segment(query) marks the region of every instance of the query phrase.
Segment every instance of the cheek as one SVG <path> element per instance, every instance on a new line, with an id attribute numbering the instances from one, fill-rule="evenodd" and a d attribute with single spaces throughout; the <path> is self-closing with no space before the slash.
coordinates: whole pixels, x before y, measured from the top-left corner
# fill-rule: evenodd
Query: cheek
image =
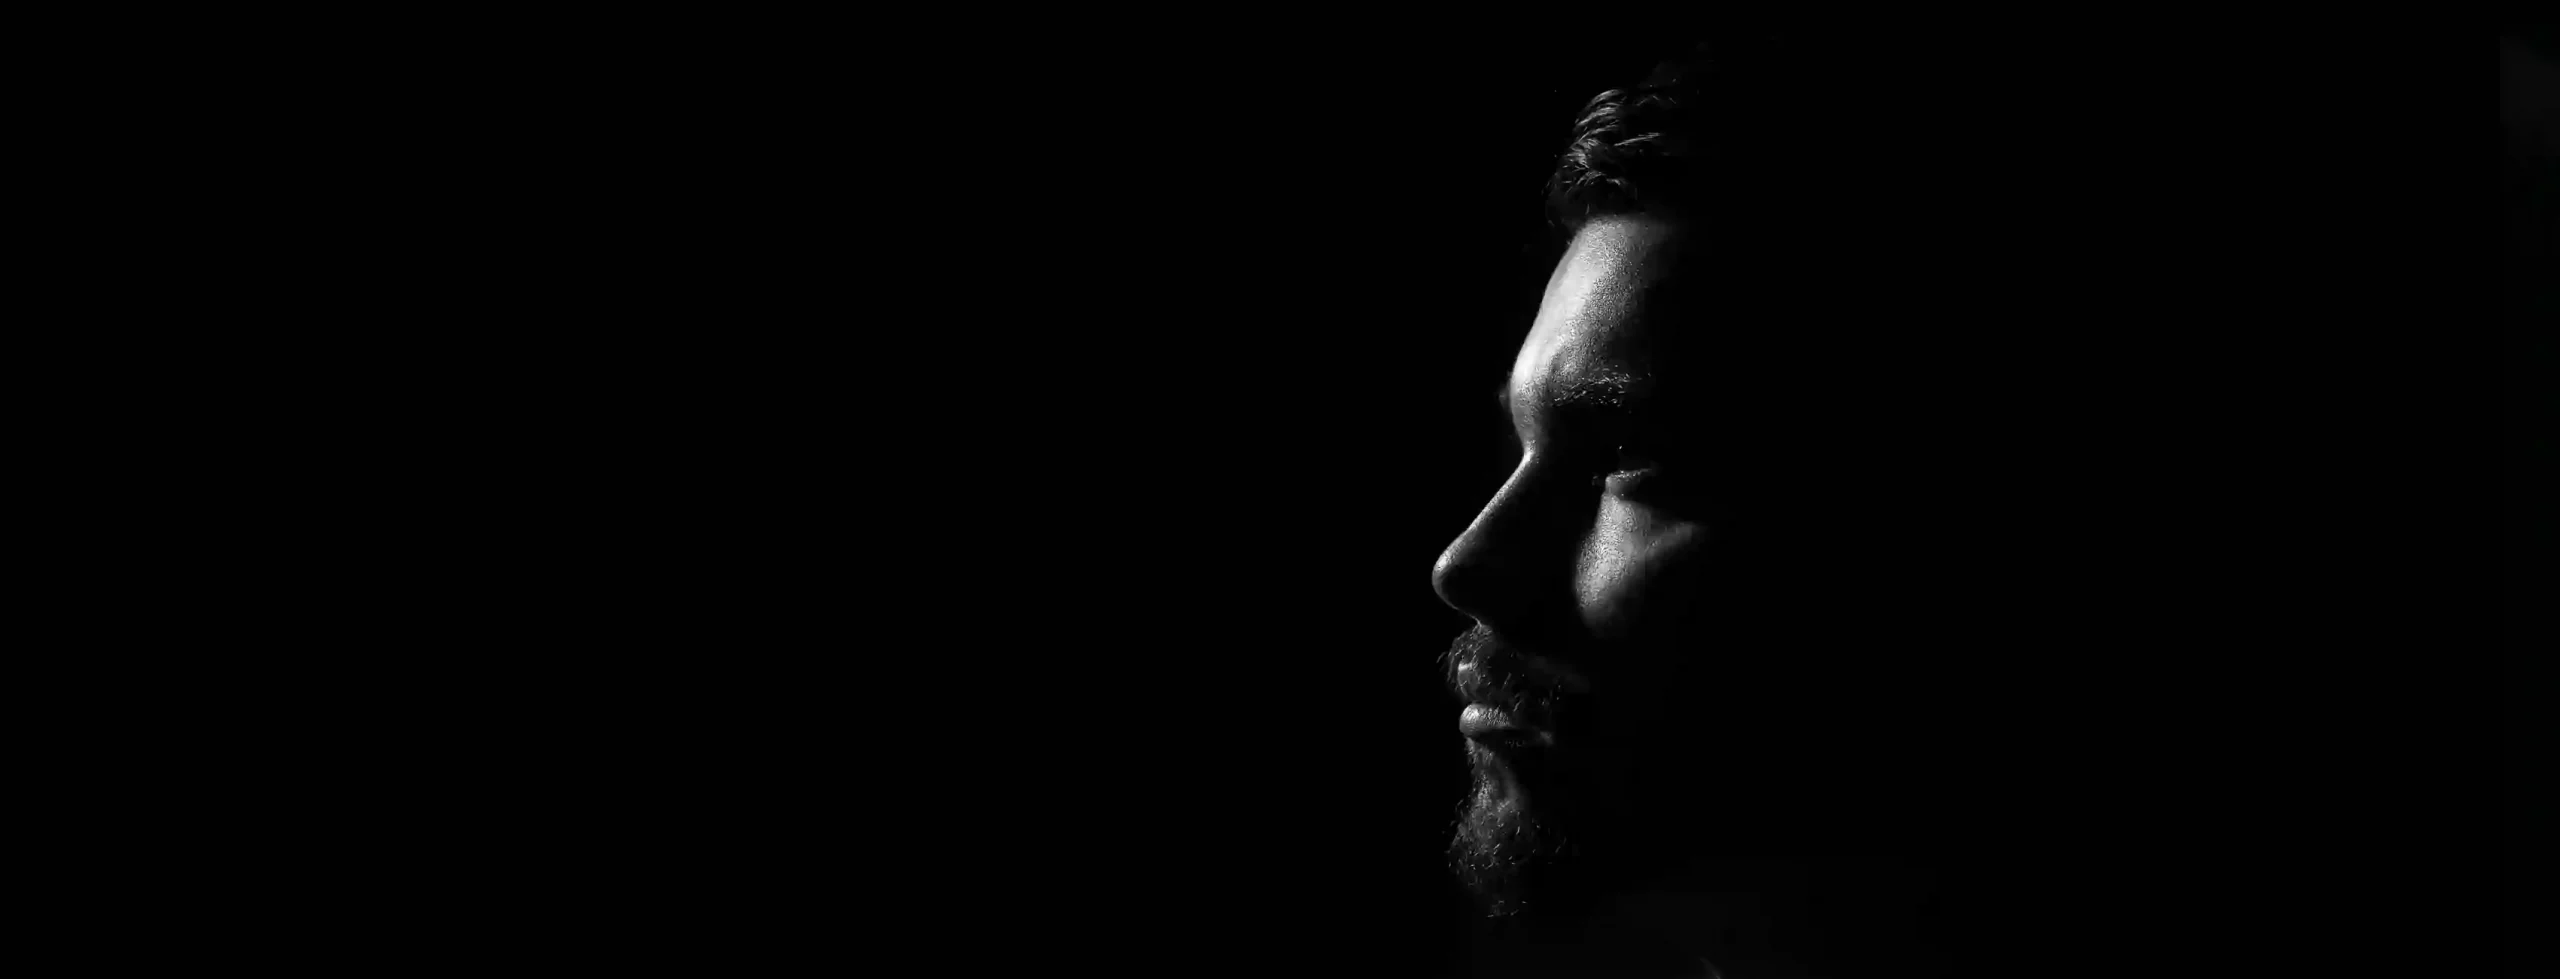
<path id="1" fill-rule="evenodd" d="M 1706 541 L 1705 527 L 1695 522 L 1662 517 L 1648 507 L 1606 497 L 1578 558 L 1575 579 L 1577 601 L 1586 627 L 1599 639 L 1624 639 L 1644 635 L 1668 620 L 1666 613 L 1697 602 L 1683 569 L 1693 567 Z"/>

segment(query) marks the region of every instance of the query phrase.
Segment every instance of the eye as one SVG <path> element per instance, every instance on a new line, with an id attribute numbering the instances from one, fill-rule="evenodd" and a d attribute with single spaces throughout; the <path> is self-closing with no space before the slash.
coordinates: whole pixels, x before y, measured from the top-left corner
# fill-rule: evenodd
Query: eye
<path id="1" fill-rule="evenodd" d="M 1634 446 L 1621 445 L 1616 451 L 1615 472 L 1625 473 L 1649 471 L 1659 467 L 1659 463 L 1649 454 Z"/>
<path id="2" fill-rule="evenodd" d="M 1620 445 L 1594 475 L 1592 481 L 1594 486 L 1621 492 L 1630 491 L 1655 478 L 1660 468 L 1659 461 L 1636 446 Z"/>

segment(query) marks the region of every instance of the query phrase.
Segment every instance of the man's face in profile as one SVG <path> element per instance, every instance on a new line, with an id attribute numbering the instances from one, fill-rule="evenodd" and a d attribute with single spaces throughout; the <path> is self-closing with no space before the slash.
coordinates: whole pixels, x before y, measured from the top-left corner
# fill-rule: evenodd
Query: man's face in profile
<path id="1" fill-rule="evenodd" d="M 1434 586 L 1446 602 L 1479 622 L 1456 642 L 1445 662 L 1459 698 L 1474 782 L 1451 852 L 1453 867 L 1496 914 L 1562 921 L 1589 916 L 1601 901 L 1645 888 L 1722 823 L 1717 813 L 1754 802 L 1718 794 L 1752 784 L 1737 768 L 1755 749 L 1735 727 L 1730 666 L 1755 649 L 1767 611 L 1736 572 L 1778 574 L 1750 558 L 1753 524 L 1727 518 L 1728 508 L 1745 501 L 1735 475 L 1762 464 L 1716 421 L 1748 422 L 1710 404 L 1730 399 L 1732 386 L 1709 375 L 1734 372 L 1697 339 L 1716 315 L 1698 296 L 1694 245 L 1676 222 L 1646 216 L 1596 219 L 1576 235 L 1548 282 L 1534 323 L 1502 392 L 1522 452 L 1516 469 L 1435 566 Z"/>

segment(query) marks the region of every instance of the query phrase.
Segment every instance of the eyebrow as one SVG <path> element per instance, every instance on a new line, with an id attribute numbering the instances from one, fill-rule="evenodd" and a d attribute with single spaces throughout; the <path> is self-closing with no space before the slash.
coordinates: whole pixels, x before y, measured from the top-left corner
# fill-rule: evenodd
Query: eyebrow
<path id="1" fill-rule="evenodd" d="M 1652 386 L 1644 380 L 1622 371 L 1611 370 L 1593 373 L 1577 381 L 1547 402 L 1546 408 L 1565 428 L 1581 430 L 1620 428 L 1632 420 L 1638 410 L 1649 398 Z M 1515 415 L 1508 380 L 1497 391 L 1496 399 L 1506 423 L 1514 423 Z"/>
<path id="2" fill-rule="evenodd" d="M 1634 376 L 1621 371 L 1603 371 L 1584 377 L 1551 401 L 1556 406 L 1589 404 L 1624 405 L 1639 399 L 1647 386 Z M 1507 413 L 1512 408 L 1510 386 L 1507 378 L 1497 387 L 1496 401 Z"/>

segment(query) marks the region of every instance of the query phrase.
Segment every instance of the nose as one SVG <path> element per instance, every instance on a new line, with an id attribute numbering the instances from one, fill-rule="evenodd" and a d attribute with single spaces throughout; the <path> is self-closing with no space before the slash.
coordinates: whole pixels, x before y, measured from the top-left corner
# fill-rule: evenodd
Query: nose
<path id="1" fill-rule="evenodd" d="M 1537 485 L 1537 465 L 1526 458 L 1468 526 L 1440 555 L 1433 568 L 1433 588 L 1444 603 L 1497 631 L 1519 631 L 1537 613 L 1540 600 L 1570 594 L 1571 540 L 1555 514 L 1541 512 L 1547 493 Z"/>

